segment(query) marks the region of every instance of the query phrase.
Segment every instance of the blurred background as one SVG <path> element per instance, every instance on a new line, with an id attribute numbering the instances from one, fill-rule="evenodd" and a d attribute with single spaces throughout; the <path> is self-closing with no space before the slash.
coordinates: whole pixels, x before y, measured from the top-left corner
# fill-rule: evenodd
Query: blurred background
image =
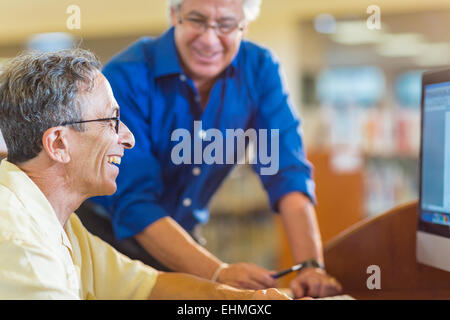
<path id="1" fill-rule="evenodd" d="M 308 157 L 314 166 L 318 201 L 317 212 L 323 240 L 325 244 L 340 232 L 362 219 L 375 216 L 397 205 L 416 199 L 418 195 L 418 157 L 420 137 L 421 72 L 450 65 L 450 36 L 445 31 L 450 29 L 450 0 L 411 1 L 407 0 L 379 0 L 375 2 L 360 0 L 263 0 L 261 15 L 250 27 L 248 38 L 270 48 L 280 58 L 292 100 L 300 113 Z M 142 36 L 158 36 L 168 28 L 166 0 L 0 0 L 0 64 L 25 49 L 52 50 L 77 45 L 92 50 L 105 62 L 118 52 Z M 278 217 L 270 213 L 267 197 L 258 178 L 248 166 L 240 165 L 232 172 L 210 204 L 211 218 L 203 232 L 207 241 L 206 247 L 227 262 L 250 261 L 275 270 L 286 267 L 292 263 L 287 243 Z M 375 12 L 367 9 L 374 4 L 380 9 L 380 25 L 373 28 Z"/>

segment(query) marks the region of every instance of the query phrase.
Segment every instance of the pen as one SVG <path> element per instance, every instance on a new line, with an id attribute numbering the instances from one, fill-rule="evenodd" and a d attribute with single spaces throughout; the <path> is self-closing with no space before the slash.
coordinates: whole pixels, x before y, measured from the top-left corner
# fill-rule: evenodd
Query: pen
<path id="1" fill-rule="evenodd" d="M 292 272 L 297 271 L 303 268 L 304 267 L 304 263 L 300 263 L 300 264 L 295 265 L 291 267 L 288 269 L 280 271 L 273 275 L 271 276 L 275 279 L 276 279 Z"/>

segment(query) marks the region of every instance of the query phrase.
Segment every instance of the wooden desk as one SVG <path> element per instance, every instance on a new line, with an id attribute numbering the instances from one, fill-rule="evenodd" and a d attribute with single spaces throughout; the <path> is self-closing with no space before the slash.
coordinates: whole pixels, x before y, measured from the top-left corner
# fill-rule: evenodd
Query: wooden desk
<path id="1" fill-rule="evenodd" d="M 450 299 L 450 273 L 417 263 L 416 258 L 416 235 L 418 216 L 418 210 L 417 201 L 394 209 L 374 218 L 362 221 L 342 233 L 329 242 L 324 249 L 325 260 L 327 271 L 338 279 L 344 287 L 344 293 L 359 299 Z M 376 265 L 380 267 L 381 273 L 381 289 L 368 290 L 366 283 L 371 274 L 367 274 L 367 268 L 371 265 Z"/>

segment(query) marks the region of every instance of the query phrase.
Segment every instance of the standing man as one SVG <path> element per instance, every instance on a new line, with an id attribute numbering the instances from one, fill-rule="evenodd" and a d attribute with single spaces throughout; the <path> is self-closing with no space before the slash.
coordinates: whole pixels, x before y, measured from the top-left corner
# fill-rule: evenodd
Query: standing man
<path id="1" fill-rule="evenodd" d="M 280 68 L 270 51 L 243 39 L 249 23 L 258 16 L 261 0 L 169 0 L 172 27 L 159 38 L 143 38 L 119 54 L 106 65 L 103 72 L 110 82 L 122 112 L 122 117 L 136 137 L 136 146 L 122 162 L 117 193 L 113 196 L 94 199 L 95 205 L 87 204 L 79 213 L 86 224 L 96 233 L 130 256 L 154 265 L 153 258 L 171 270 L 189 273 L 236 287 L 257 289 L 276 286 L 270 271 L 249 263 L 225 264 L 192 239 L 189 233 L 195 235 L 195 227 L 208 221 L 207 205 L 210 199 L 233 166 L 228 160 L 207 165 L 196 160 L 180 163 L 174 160 L 174 149 L 179 141 L 174 132 L 179 129 L 186 130 L 193 139 L 213 140 L 204 129 L 212 129 L 226 137 L 227 129 L 277 130 L 278 144 L 269 146 L 279 157 L 276 173 L 261 175 L 261 162 L 255 163 L 254 168 L 260 176 L 269 197 L 273 211 L 280 213 L 290 242 L 295 262 L 300 263 L 312 259 L 311 267 L 303 269 L 291 283 L 291 289 L 296 297 L 307 295 L 317 297 L 333 295 L 340 291 L 340 284 L 325 272 L 320 234 L 314 211 L 314 185 L 311 175 L 311 168 L 306 159 L 299 128 L 299 122 L 282 81 Z M 108 234 L 108 225 L 103 224 L 106 212 L 117 241 Z M 93 208 L 97 215 L 83 214 L 89 208 Z M 197 151 L 194 141 L 194 159 Z M 189 153 L 181 156 L 191 158 Z M 97 221 L 88 220 L 97 216 Z"/>

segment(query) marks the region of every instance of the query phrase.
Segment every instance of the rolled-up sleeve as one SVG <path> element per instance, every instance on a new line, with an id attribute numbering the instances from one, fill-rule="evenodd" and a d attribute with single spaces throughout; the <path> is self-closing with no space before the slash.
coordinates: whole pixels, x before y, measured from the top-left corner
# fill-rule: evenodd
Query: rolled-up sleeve
<path id="1" fill-rule="evenodd" d="M 139 75 L 143 72 L 139 65 L 122 63 L 111 63 L 104 68 L 103 73 L 110 83 L 115 97 L 121 110 L 128 110 L 121 114 L 121 119 L 135 136 L 135 147 L 130 150 L 126 150 L 120 166 L 120 172 L 117 179 L 117 190 L 114 195 L 101 198 L 92 199 L 103 205 L 110 216 L 117 239 L 128 238 L 139 233 L 152 223 L 168 215 L 159 203 L 159 199 L 163 188 L 159 161 L 152 152 L 152 143 L 150 137 L 151 123 L 149 105 L 149 88 L 143 88 L 144 84 L 139 84 L 136 77 L 144 79 L 146 75 Z"/>
<path id="2" fill-rule="evenodd" d="M 312 176 L 312 165 L 307 161 L 302 139 L 299 117 L 291 102 L 283 80 L 282 71 L 278 63 L 269 51 L 266 51 L 260 64 L 260 77 L 257 82 L 259 95 L 256 108 L 255 128 L 268 130 L 268 142 L 272 136 L 278 137 L 278 163 L 270 165 L 279 167 L 271 174 L 262 174 L 262 169 L 268 165 L 262 165 L 260 161 L 252 167 L 258 173 L 268 194 L 272 210 L 278 211 L 278 201 L 286 194 L 296 191 L 303 193 L 315 204 L 315 185 Z M 267 147 L 271 154 L 272 162 L 277 160 L 273 152 L 277 152 L 276 143 L 271 142 Z"/>

